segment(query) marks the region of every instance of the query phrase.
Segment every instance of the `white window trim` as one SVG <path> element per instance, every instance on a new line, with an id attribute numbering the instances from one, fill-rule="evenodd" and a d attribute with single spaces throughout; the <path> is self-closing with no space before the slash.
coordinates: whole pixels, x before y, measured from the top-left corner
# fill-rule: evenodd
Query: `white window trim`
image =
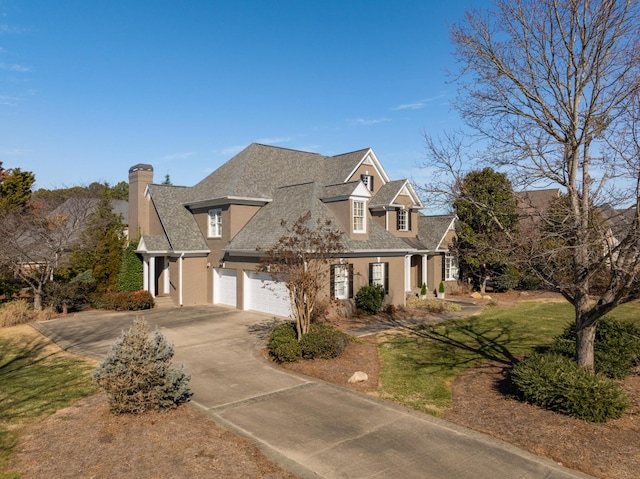
<path id="1" fill-rule="evenodd" d="M 450 254 L 446 254 L 444 258 L 445 266 L 445 276 L 444 281 L 453 281 L 458 279 L 459 272 L 459 268 L 456 256 Z"/>
<path id="2" fill-rule="evenodd" d="M 397 212 L 397 225 L 398 231 L 409 231 L 408 218 L 409 213 L 408 210 L 404 209 L 399 209 Z"/>
<path id="3" fill-rule="evenodd" d="M 366 201 L 362 200 L 352 200 L 352 225 L 353 233 L 366 233 Z M 356 230 L 356 218 L 362 218 L 362 228 Z M 360 215 L 356 216 L 356 205 L 361 205 L 362 210 Z"/>
<path id="4" fill-rule="evenodd" d="M 213 238 L 220 238 L 222 235 L 222 211 L 219 207 L 215 209 L 210 209 L 208 212 L 208 237 Z M 216 221 L 212 223 L 215 217 Z"/>
<path id="5" fill-rule="evenodd" d="M 385 263 L 379 262 L 375 262 L 377 263 L 372 263 L 372 278 L 370 278 L 370 284 L 378 284 L 384 287 L 385 285 Z M 374 277 L 373 273 L 378 268 L 380 277 L 378 278 Z"/>
<path id="6" fill-rule="evenodd" d="M 334 290 L 336 299 L 349 299 L 349 270 L 348 265 L 344 264 L 345 265 L 334 265 Z M 340 294 L 338 294 L 338 284 L 342 285 L 344 291 Z"/>

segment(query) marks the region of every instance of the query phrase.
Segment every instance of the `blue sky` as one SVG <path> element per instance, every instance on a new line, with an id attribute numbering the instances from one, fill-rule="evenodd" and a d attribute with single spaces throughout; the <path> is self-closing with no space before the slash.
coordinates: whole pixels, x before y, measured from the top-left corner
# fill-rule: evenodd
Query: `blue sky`
<path id="1" fill-rule="evenodd" d="M 418 182 L 422 173 L 416 166 L 424 156 L 423 133 L 436 134 L 459 125 L 458 115 L 449 107 L 457 88 L 447 82 L 446 69 L 454 67 L 446 24 L 460 20 L 469 6 L 485 7 L 488 0 L 441 1 L 395 0 L 202 1 L 128 0 L 0 0 L 0 159 L 5 167 L 18 167 L 36 173 L 37 187 L 58 188 L 104 181 L 114 184 L 127 178 L 128 168 L 137 163 L 152 163 L 158 183 L 168 174 L 174 184 L 193 185 L 253 141 L 332 155 L 372 146 L 392 179 L 413 178 Z"/>

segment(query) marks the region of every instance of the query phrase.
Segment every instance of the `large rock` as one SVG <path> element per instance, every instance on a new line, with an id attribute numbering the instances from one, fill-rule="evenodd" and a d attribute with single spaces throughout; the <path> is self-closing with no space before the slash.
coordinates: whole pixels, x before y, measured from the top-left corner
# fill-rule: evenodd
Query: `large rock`
<path id="1" fill-rule="evenodd" d="M 359 371 L 357 371 L 349 378 L 348 383 L 352 383 L 363 382 L 368 380 L 368 376 L 365 372 Z"/>

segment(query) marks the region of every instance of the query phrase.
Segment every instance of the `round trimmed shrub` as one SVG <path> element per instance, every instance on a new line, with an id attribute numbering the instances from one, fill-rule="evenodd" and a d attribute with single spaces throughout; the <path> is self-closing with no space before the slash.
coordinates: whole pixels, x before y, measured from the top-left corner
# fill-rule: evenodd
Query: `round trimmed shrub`
<path id="1" fill-rule="evenodd" d="M 346 348 L 349 342 L 349 336 L 345 333 L 329 325 L 323 324 L 312 324 L 308 333 L 304 334 L 299 343 L 302 351 L 302 357 L 306 359 L 324 358 L 327 359 L 338 357 Z"/>
<path id="2" fill-rule="evenodd" d="M 298 361 L 302 356 L 302 350 L 297 338 L 296 324 L 292 322 L 287 322 L 277 325 L 272 331 L 269 336 L 267 345 L 269 353 L 276 361 L 285 363 Z"/>
<path id="3" fill-rule="evenodd" d="M 620 418 L 629 406 L 629 399 L 615 382 L 599 374 L 595 375 L 580 366 L 572 359 L 560 354 L 547 353 L 533 355 L 516 364 L 511 371 L 511 379 L 518 392 L 521 399 L 547 409 L 591 422 L 604 422 L 610 419 Z"/>
<path id="4" fill-rule="evenodd" d="M 356 294 L 355 299 L 355 304 L 357 308 L 368 314 L 376 314 L 382 307 L 385 295 L 385 291 L 384 287 L 378 284 L 364 285 Z"/>
<path id="5" fill-rule="evenodd" d="M 620 321 L 610 317 L 604 317 L 598 322 L 594 344 L 594 367 L 595 371 L 611 378 L 618 379 L 624 378 L 630 374 L 634 365 L 640 357 L 640 328 L 633 323 Z M 572 358 L 576 358 L 576 339 L 575 324 L 570 324 L 565 329 L 563 333 L 556 338 L 551 350 L 556 353 Z"/>

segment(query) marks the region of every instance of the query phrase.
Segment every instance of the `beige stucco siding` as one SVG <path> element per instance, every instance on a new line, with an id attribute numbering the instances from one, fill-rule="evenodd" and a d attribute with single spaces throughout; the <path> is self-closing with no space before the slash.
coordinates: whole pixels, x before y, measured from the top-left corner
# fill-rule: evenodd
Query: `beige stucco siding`
<path id="1" fill-rule="evenodd" d="M 356 169 L 354 173 L 347 181 L 357 181 L 361 180 L 361 175 L 367 174 L 374 178 L 372 195 L 375 195 L 380 188 L 383 184 L 383 180 L 382 180 L 378 171 L 374 165 L 363 164 L 358 168 Z"/>

